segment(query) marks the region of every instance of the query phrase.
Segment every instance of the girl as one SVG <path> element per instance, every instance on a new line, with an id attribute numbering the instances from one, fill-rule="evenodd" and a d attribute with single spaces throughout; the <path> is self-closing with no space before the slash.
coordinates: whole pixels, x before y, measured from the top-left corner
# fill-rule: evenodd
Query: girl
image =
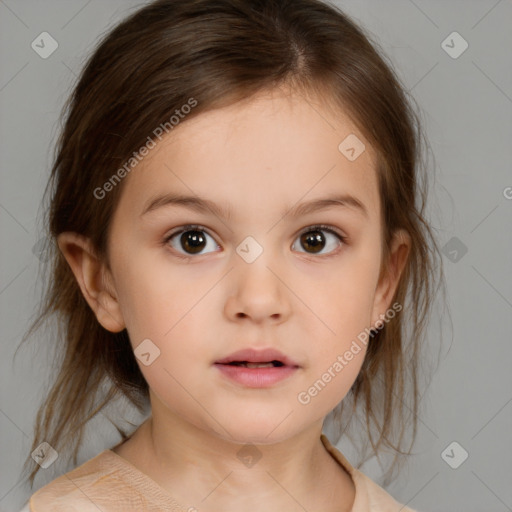
<path id="1" fill-rule="evenodd" d="M 157 0 L 134 13 L 105 37 L 85 67 L 71 97 L 51 177 L 52 194 L 48 222 L 51 238 L 52 278 L 41 313 L 29 333 L 54 312 L 58 314 L 64 328 L 63 355 L 55 382 L 37 417 L 35 437 L 27 465 L 32 464 L 31 485 L 40 467 L 47 468 L 58 455 L 73 451 L 75 464 L 85 424 L 115 398 L 125 396 L 142 412 L 149 404 L 150 416 L 130 434 L 120 430 L 122 441 L 36 491 L 25 508 L 34 512 L 59 511 L 321 511 L 326 512 L 411 511 L 353 466 L 322 432 L 326 419 L 333 422 L 335 443 L 360 409 L 365 413 L 364 431 L 377 455 L 387 446 L 401 454 L 405 426 L 416 432 L 417 392 L 416 366 L 440 260 L 437 245 L 424 218 L 425 191 L 418 176 L 421 135 L 419 123 L 394 72 L 361 29 L 339 10 L 315 0 Z M 405 336 L 405 314 L 412 318 L 412 336 Z M 414 412 L 406 424 L 405 408 Z"/>

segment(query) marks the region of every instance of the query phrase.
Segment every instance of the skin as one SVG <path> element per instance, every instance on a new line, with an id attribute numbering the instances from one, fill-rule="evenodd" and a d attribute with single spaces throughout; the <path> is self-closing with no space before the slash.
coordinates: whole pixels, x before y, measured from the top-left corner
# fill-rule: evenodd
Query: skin
<path id="1" fill-rule="evenodd" d="M 88 240 L 71 232 L 60 234 L 58 244 L 74 273 L 84 295 L 103 327 L 114 333 L 126 328 L 134 349 L 148 338 L 161 352 L 148 367 L 137 361 L 150 389 L 152 415 L 128 440 L 114 449 L 183 504 L 203 511 L 266 510 L 350 511 L 354 500 L 354 485 L 348 474 L 331 457 L 320 442 L 323 419 L 348 393 L 363 363 L 366 346 L 305 406 L 297 401 L 298 394 L 308 389 L 348 349 L 359 333 L 373 326 L 390 305 L 410 248 L 410 238 L 402 231 L 395 235 L 388 272 L 380 273 L 382 240 L 379 196 L 373 148 L 346 115 L 336 115 L 325 104 L 280 89 L 184 121 L 153 148 L 148 156 L 125 178 L 124 189 L 112 221 L 109 249 L 111 270 L 97 258 Z M 250 389 L 226 379 L 212 363 L 238 350 L 249 347 L 278 349 L 301 365 L 292 376 L 268 388 Z M 230 220 L 176 206 L 165 206 L 141 216 L 144 206 L 156 193 L 174 192 L 203 197 L 233 209 Z M 298 217 L 281 214 L 298 203 L 328 196 L 335 192 L 354 195 L 367 207 L 367 217 L 351 207 L 333 207 Z M 180 244 L 180 235 L 165 244 L 165 236 L 187 224 L 201 224 L 206 243 L 201 253 L 182 258 L 190 247 Z M 348 238 L 345 243 L 323 230 L 325 247 L 318 253 L 301 244 L 301 230 L 316 224 L 328 224 Z M 354 132 L 367 148 L 355 161 L 350 161 L 337 149 L 341 141 Z M 254 262 L 246 263 L 235 250 L 247 236 L 252 236 L 264 250 Z M 236 453 L 248 443 L 256 445 L 262 458 L 252 468 L 243 465 Z"/>

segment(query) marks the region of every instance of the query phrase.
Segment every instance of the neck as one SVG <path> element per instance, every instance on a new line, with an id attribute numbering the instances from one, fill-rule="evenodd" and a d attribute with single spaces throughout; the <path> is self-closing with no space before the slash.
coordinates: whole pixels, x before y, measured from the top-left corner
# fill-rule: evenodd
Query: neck
<path id="1" fill-rule="evenodd" d="M 170 419 L 166 413 L 165 420 L 157 415 L 146 420 L 127 443 L 132 443 L 131 457 L 133 463 L 171 494 L 176 500 L 192 510 L 196 509 L 205 512 L 222 510 L 226 512 L 245 510 L 269 512 L 273 510 L 302 511 L 322 510 L 328 512 L 350 510 L 354 497 L 354 487 L 351 479 L 326 450 L 321 441 L 321 422 L 315 423 L 310 428 L 280 442 L 264 445 L 235 443 L 220 435 L 214 435 L 174 416 Z M 121 455 L 130 459 L 130 452 L 126 449 Z"/>

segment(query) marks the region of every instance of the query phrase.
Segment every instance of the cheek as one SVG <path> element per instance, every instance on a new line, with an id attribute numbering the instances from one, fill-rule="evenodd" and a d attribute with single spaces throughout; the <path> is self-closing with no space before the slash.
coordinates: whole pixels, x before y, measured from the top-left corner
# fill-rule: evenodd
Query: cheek
<path id="1" fill-rule="evenodd" d="M 153 249 L 148 251 L 133 251 L 133 257 L 128 261 L 119 252 L 118 257 L 118 272 L 116 276 L 116 283 L 120 307 L 129 332 L 135 345 L 143 338 L 162 338 L 168 335 L 181 319 L 193 312 L 195 306 L 211 285 L 192 272 L 183 272 L 179 267 L 170 265 L 165 257 L 164 248 L 157 250 Z M 159 253 L 156 258 L 153 253 Z"/>
<path id="2" fill-rule="evenodd" d="M 345 259 L 343 264 L 332 271 L 323 288 L 323 293 L 315 293 L 311 307 L 325 323 L 324 327 L 319 323 L 318 337 L 311 355 L 313 364 L 309 373 L 312 386 L 318 380 L 317 388 L 321 388 L 323 399 L 336 402 L 342 399 L 351 387 L 359 372 L 367 350 L 375 290 L 378 273 L 378 258 L 365 258 L 358 252 Z M 317 391 L 312 389 L 313 394 Z"/>
<path id="3" fill-rule="evenodd" d="M 199 359 L 198 354 L 211 354 L 212 344 L 213 307 L 208 292 L 215 281 L 211 279 L 203 280 L 192 276 L 192 272 L 179 272 L 175 269 L 171 272 L 163 265 L 142 265 L 138 267 L 135 261 L 121 278 L 123 283 L 120 303 L 130 340 L 136 356 L 143 350 L 141 343 L 146 343 L 150 353 L 159 355 L 150 366 L 145 366 L 138 360 L 142 372 L 150 385 L 154 382 L 156 391 L 164 386 L 166 390 L 174 387 L 173 381 L 169 373 L 175 376 L 179 382 L 200 378 L 195 372 L 205 371 L 202 363 L 210 363 L 208 358 Z"/>
<path id="4" fill-rule="evenodd" d="M 341 336 L 345 341 L 347 337 L 356 336 L 359 332 L 370 324 L 378 277 L 379 261 L 375 258 L 365 257 L 363 251 L 354 251 L 346 256 L 340 265 L 333 265 L 324 276 L 314 276 L 313 280 L 318 282 L 314 288 L 318 290 L 313 296 L 316 309 L 329 319 L 329 324 L 337 337 Z"/>

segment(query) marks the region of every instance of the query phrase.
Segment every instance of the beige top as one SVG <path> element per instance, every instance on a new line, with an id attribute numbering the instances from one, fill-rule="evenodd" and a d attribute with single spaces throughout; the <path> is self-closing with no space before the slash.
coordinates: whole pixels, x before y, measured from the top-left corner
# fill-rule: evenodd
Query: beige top
<path id="1" fill-rule="evenodd" d="M 28 504 L 30 512 L 170 512 L 195 512 L 191 505 L 181 505 L 166 491 L 153 480 L 111 449 L 107 449 L 88 461 L 44 486 L 32 495 Z M 333 457 L 351 476 L 355 487 L 355 500 L 351 512 L 416 512 L 412 509 L 403 506 L 393 499 L 386 491 L 357 469 L 353 468 L 338 449 L 332 445 L 323 433 L 320 438 L 327 450 Z"/>

